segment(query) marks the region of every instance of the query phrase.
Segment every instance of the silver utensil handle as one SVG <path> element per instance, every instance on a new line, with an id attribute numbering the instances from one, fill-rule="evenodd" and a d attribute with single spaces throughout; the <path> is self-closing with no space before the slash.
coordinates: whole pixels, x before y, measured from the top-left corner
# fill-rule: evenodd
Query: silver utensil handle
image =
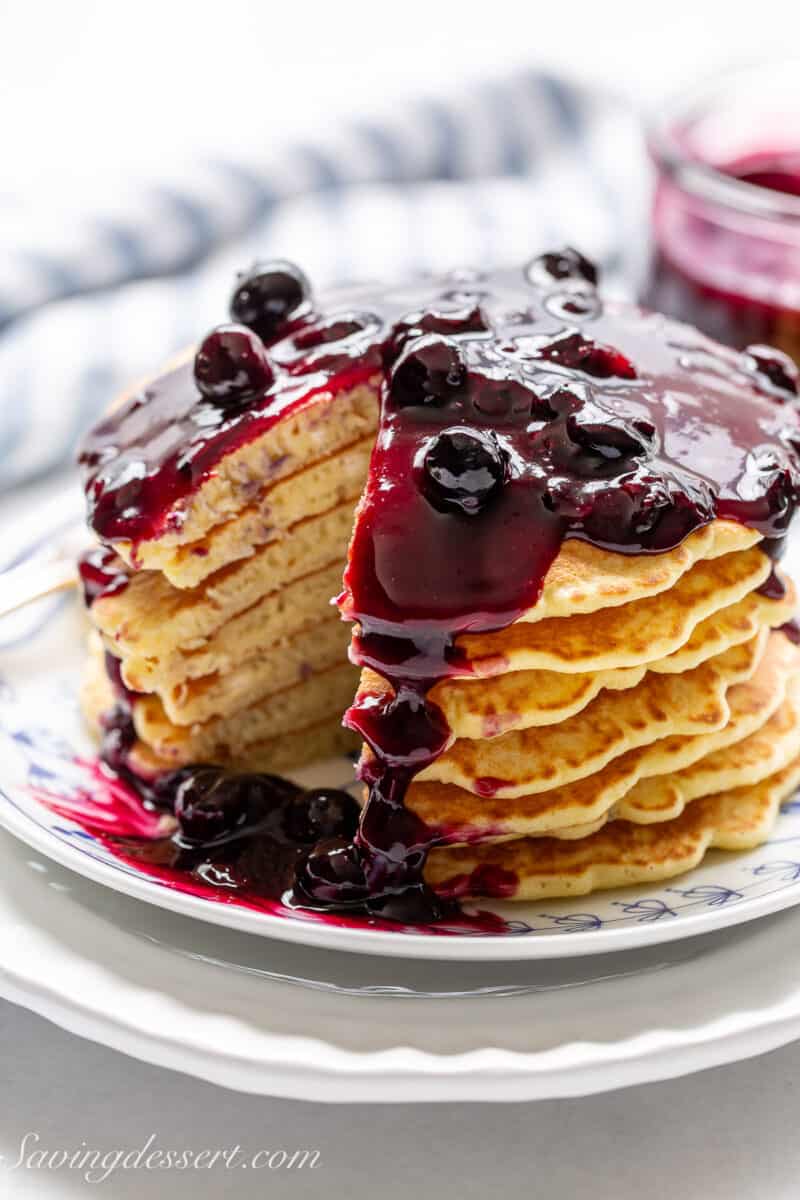
<path id="1" fill-rule="evenodd" d="M 78 578 L 75 561 L 66 557 L 46 562 L 28 562 L 0 574 L 0 618 L 28 604 L 45 597 L 77 586 Z"/>

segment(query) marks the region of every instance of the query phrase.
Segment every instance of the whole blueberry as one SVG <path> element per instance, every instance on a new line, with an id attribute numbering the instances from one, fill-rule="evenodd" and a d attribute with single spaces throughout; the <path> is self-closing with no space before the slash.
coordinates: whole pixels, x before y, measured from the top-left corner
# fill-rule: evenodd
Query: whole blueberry
<path id="1" fill-rule="evenodd" d="M 526 268 L 527 278 L 533 283 L 543 287 L 550 287 L 555 282 L 570 284 L 596 286 L 598 278 L 597 267 L 574 247 L 567 246 L 558 251 L 545 253 L 532 260 Z"/>
<path id="2" fill-rule="evenodd" d="M 287 323 L 307 314 L 311 307 L 311 291 L 308 279 L 296 265 L 285 260 L 258 261 L 249 272 L 240 274 L 230 302 L 230 313 L 233 320 L 247 326 L 268 343 L 278 337 Z"/>
<path id="3" fill-rule="evenodd" d="M 394 324 L 384 347 L 384 361 L 387 366 L 395 362 L 408 342 L 430 333 L 451 337 L 458 335 L 487 333 L 490 329 L 489 318 L 475 298 L 468 297 L 465 302 L 448 304 L 410 313 Z"/>
<path id="4" fill-rule="evenodd" d="M 136 741 L 136 735 L 129 704 L 118 701 L 102 720 L 101 759 L 114 769 L 126 769 L 128 760 L 128 756 Z"/>
<path id="5" fill-rule="evenodd" d="M 425 455 L 423 466 L 423 488 L 426 495 L 435 507 L 446 510 L 456 510 L 472 516 L 482 511 L 501 488 L 506 478 L 506 457 L 493 432 L 456 427 L 442 432 L 433 439 Z"/>
<path id="6" fill-rule="evenodd" d="M 377 324 L 377 319 L 353 314 L 318 321 L 305 327 L 292 337 L 292 344 L 300 351 L 312 350 L 333 343 L 350 338 L 369 329 L 372 324 Z"/>
<path id="7" fill-rule="evenodd" d="M 390 378 L 390 396 L 395 405 L 400 408 L 415 406 L 441 406 L 463 389 L 466 383 L 467 373 L 460 349 L 456 342 L 436 334 L 429 334 L 410 340 L 394 366 Z"/>
<path id="8" fill-rule="evenodd" d="M 771 394 L 798 395 L 798 368 L 792 359 L 786 354 L 772 347 L 763 345 L 750 345 L 744 352 L 744 363 L 746 368 L 755 375 L 757 379 Z"/>
<path id="9" fill-rule="evenodd" d="M 297 871 L 295 887 L 300 898 L 321 903 L 343 906 L 363 902 L 368 894 L 368 888 L 360 856 L 357 848 L 353 843 L 342 837 L 333 837 L 317 842 L 300 863 Z"/>
<path id="10" fill-rule="evenodd" d="M 231 833 L 246 821 L 248 810 L 249 776 L 232 774 L 219 767 L 210 765 L 198 767 L 181 780 L 175 792 L 175 815 L 178 820 L 181 834 L 185 840 L 195 843 L 204 843 L 212 841 Z"/>
<path id="11" fill-rule="evenodd" d="M 245 326 L 229 324 L 217 327 L 205 338 L 196 355 L 194 367 L 195 382 L 202 395 L 218 404 L 237 403 L 261 393 L 270 387 L 274 380 L 274 373 L 265 348 L 260 338 Z"/>
<path id="12" fill-rule="evenodd" d="M 338 836 L 350 839 L 356 834 L 361 809 L 354 798 L 346 791 L 332 788 L 319 788 L 300 793 L 284 806 L 283 827 L 285 834 L 291 841 L 310 845 L 322 839 Z"/>
<path id="13" fill-rule="evenodd" d="M 570 413 L 566 419 L 567 434 L 572 442 L 584 450 L 597 455 L 608 461 L 616 461 L 646 454 L 654 444 L 656 431 L 652 423 L 644 419 L 635 420 L 609 419 L 609 415 L 590 402 L 576 412 Z"/>
<path id="14" fill-rule="evenodd" d="M 156 777 L 152 784 L 152 794 L 157 803 L 164 806 L 174 812 L 177 793 L 180 786 L 183 782 L 192 778 L 197 774 L 208 770 L 217 771 L 222 770 L 214 764 L 208 763 L 191 763 L 171 771 L 162 773 Z"/>

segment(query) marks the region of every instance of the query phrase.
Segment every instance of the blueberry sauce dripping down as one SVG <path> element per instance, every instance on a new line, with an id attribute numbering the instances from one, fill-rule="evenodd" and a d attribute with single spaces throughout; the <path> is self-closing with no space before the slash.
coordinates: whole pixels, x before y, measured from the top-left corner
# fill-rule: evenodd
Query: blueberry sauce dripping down
<path id="1" fill-rule="evenodd" d="M 286 278 L 287 264 L 258 264 L 252 273 L 240 279 L 230 306 L 235 323 L 211 331 L 196 353 L 124 401 L 90 431 L 79 450 L 90 526 L 104 543 L 129 542 L 135 546 L 182 525 L 185 505 L 223 458 L 269 430 L 274 424 L 311 404 L 320 396 L 365 383 L 381 368 L 376 316 L 350 313 L 331 331 L 315 312 L 307 280 L 296 268 L 290 284 Z M 277 282 L 281 295 L 273 304 L 264 282 Z M 327 343 L 335 341 L 333 354 Z"/>
<path id="2" fill-rule="evenodd" d="M 783 633 L 793 644 L 800 645 L 800 625 L 796 619 L 791 619 L 779 627 L 779 632 Z"/>
<path id="3" fill-rule="evenodd" d="M 558 328 L 547 299 L 560 292 L 565 275 L 585 290 L 592 276 L 548 255 L 527 273 L 542 289 L 528 301 L 527 320 L 495 328 L 493 341 L 466 333 L 434 343 L 432 336 L 409 342 L 383 386 L 381 427 L 346 569 L 341 611 L 356 623 L 353 660 L 376 671 L 391 685 L 388 694 L 358 696 L 345 719 L 369 746 L 360 770 L 370 795 L 346 867 L 354 904 L 362 888 L 367 909 L 404 917 L 411 902 L 417 919 L 437 919 L 445 896 L 435 896 L 423 883 L 424 858 L 442 836 L 420 826 L 403 802 L 412 779 L 448 746 L 453 736 L 428 693 L 439 680 L 470 671 L 458 649 L 457 634 L 502 629 L 535 605 L 548 570 L 565 539 L 576 537 L 624 554 L 662 553 L 717 516 L 743 522 L 759 530 L 771 555 L 777 558 L 800 492 L 795 389 L 780 357 L 763 350 L 739 357 L 655 316 L 595 304 L 580 328 Z M 318 872 L 301 874 L 298 887 L 320 902 L 331 902 Z M 767 594 L 776 595 L 781 585 L 774 573 Z M 414 379 L 419 382 L 416 405 L 411 394 Z M 541 281 L 551 271 L 551 289 Z"/>
<path id="4" fill-rule="evenodd" d="M 577 538 L 626 555 L 669 551 L 716 516 L 742 522 L 761 533 L 765 550 L 777 560 L 800 493 L 795 373 L 791 361 L 761 345 L 737 354 L 659 316 L 602 302 L 596 291 L 594 267 L 572 250 L 540 257 L 524 271 L 431 280 L 385 292 L 354 288 L 346 303 L 319 316 L 309 304 L 289 310 L 265 350 L 273 381 L 247 398 L 200 393 L 190 367 L 178 368 L 93 431 L 83 452 L 91 520 L 103 540 L 157 536 L 222 457 L 300 406 L 367 380 L 380 380 L 381 425 L 348 560 L 340 611 L 356 624 L 353 660 L 380 673 L 389 691 L 359 695 L 344 719 L 367 745 L 359 770 L 369 795 L 356 829 L 350 821 L 307 840 L 262 828 L 266 788 L 273 809 L 307 802 L 273 798 L 282 785 L 249 779 L 258 815 L 226 829 L 237 800 L 201 825 L 186 817 L 196 832 L 220 822 L 221 832 L 181 848 L 199 874 L 229 873 L 228 847 L 253 845 L 265 886 L 290 886 L 294 904 L 416 924 L 452 916 L 454 893 L 436 897 L 423 881 L 427 853 L 448 836 L 423 824 L 404 804 L 413 778 L 448 747 L 453 735 L 429 694 L 437 681 L 471 671 L 457 636 L 502 629 L 535 605 L 549 568 L 566 538 Z M 160 784 L 150 802 L 165 802 L 184 817 L 184 790 L 218 786 L 203 764 Z M 116 736 L 124 769 L 130 732 L 122 697 Z M 486 879 L 480 886 L 508 896 L 514 882 Z M 219 795 L 240 795 L 240 784 L 224 781 Z"/>
<path id="5" fill-rule="evenodd" d="M 128 575 L 112 547 L 98 545 L 84 552 L 78 560 L 78 571 L 85 603 L 88 609 L 98 599 L 120 594 L 128 586 Z"/>

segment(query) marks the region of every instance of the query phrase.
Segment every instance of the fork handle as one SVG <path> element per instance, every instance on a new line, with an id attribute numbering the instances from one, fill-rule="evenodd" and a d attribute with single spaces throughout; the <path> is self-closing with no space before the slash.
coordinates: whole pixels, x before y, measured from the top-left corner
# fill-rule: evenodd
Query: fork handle
<path id="1" fill-rule="evenodd" d="M 0 574 L 0 618 L 42 598 L 77 586 L 78 578 L 75 562 L 65 557 L 44 563 L 25 563 Z"/>

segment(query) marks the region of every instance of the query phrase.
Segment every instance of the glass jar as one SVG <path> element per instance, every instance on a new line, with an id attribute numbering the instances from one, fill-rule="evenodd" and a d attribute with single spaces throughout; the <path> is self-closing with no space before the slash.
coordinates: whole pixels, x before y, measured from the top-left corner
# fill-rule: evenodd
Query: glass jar
<path id="1" fill-rule="evenodd" d="M 735 72 L 701 88 L 669 108 L 649 132 L 649 147 L 657 172 L 653 211 L 653 256 L 642 302 L 700 327 L 713 337 L 739 348 L 751 343 L 773 343 L 800 361 L 800 61 L 765 65 Z"/>

